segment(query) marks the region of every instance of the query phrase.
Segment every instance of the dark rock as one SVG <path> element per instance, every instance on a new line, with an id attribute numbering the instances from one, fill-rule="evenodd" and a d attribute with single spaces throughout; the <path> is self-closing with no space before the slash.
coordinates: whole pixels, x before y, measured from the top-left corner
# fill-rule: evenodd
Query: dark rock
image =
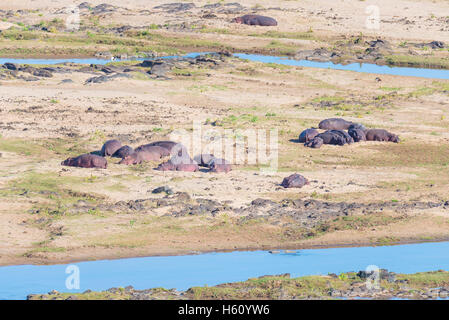
<path id="1" fill-rule="evenodd" d="M 281 185 L 285 188 L 300 188 L 307 184 L 309 184 L 308 180 L 306 178 L 299 174 L 293 174 L 283 179 Z"/>

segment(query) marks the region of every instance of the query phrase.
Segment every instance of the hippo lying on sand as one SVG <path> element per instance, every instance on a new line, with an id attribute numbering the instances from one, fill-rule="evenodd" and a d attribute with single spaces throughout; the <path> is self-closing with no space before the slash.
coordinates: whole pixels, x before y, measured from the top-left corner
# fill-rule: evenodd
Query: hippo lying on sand
<path id="1" fill-rule="evenodd" d="M 300 188 L 307 184 L 309 184 L 308 180 L 303 176 L 299 174 L 293 174 L 289 176 L 285 178 L 284 178 L 281 184 L 284 188 Z"/>
<path id="2" fill-rule="evenodd" d="M 234 19 L 233 22 L 243 24 L 249 25 L 268 26 L 277 26 L 277 23 L 278 24 L 276 20 L 270 17 L 258 15 L 248 14 Z"/>
<path id="3" fill-rule="evenodd" d="M 348 130 L 351 125 L 353 125 L 353 123 L 349 121 L 347 121 L 341 118 L 331 118 L 323 120 L 319 123 L 319 128 L 325 130 Z"/>
<path id="4" fill-rule="evenodd" d="M 361 129 L 355 128 L 351 128 L 348 130 L 348 134 L 353 138 L 354 142 L 366 141 L 366 138 L 365 131 Z"/>
<path id="5" fill-rule="evenodd" d="M 349 134 L 344 131 L 340 130 L 329 130 L 327 131 L 319 134 L 309 142 L 305 143 L 305 146 L 313 148 L 319 148 L 323 144 L 339 145 L 341 146 L 346 144 L 350 144 L 354 142 L 352 138 L 349 135 Z"/>
<path id="6" fill-rule="evenodd" d="M 134 152 L 134 149 L 131 147 L 127 145 L 126 145 L 124 146 L 123 146 L 115 152 L 112 156 L 112 157 L 121 158 L 123 158 L 122 159 L 131 154 Z"/>
<path id="7" fill-rule="evenodd" d="M 122 145 L 120 141 L 116 140 L 109 140 L 107 141 L 106 141 L 101 150 L 101 155 L 104 156 L 112 156 L 116 151 L 122 147 Z"/>
<path id="8" fill-rule="evenodd" d="M 165 157 L 170 155 L 170 151 L 166 148 L 160 146 L 154 145 L 150 145 L 146 144 L 148 145 L 142 145 L 135 149 L 136 152 L 143 151 L 153 153 L 157 153 L 159 154 L 159 158 Z"/>
<path id="9" fill-rule="evenodd" d="M 313 139 L 313 138 L 319 134 L 319 131 L 313 128 L 312 128 L 302 131 L 298 138 L 299 142 L 304 143 L 308 142 Z"/>
<path id="10" fill-rule="evenodd" d="M 368 141 L 386 141 L 398 143 L 399 139 L 398 135 L 391 133 L 386 130 L 382 129 L 370 129 L 365 132 L 367 142 Z"/>
<path id="11" fill-rule="evenodd" d="M 179 171 L 194 172 L 199 171 L 199 168 L 197 162 L 191 159 L 187 160 L 183 159 L 181 162 L 178 157 L 171 157 L 173 158 L 168 161 L 160 164 L 155 170 L 164 171 Z"/>
<path id="12" fill-rule="evenodd" d="M 149 151 L 139 150 L 141 151 L 136 151 L 133 153 L 123 158 L 119 163 L 120 164 L 132 165 L 139 164 L 143 162 L 154 161 L 160 160 L 160 158 L 161 158 L 159 153 L 154 151 L 153 152 Z"/>
<path id="13" fill-rule="evenodd" d="M 107 162 L 105 158 L 94 154 L 84 154 L 77 157 L 69 158 L 62 162 L 61 161 L 61 165 L 88 168 L 101 168 L 106 169 L 107 167 Z"/>
<path id="14" fill-rule="evenodd" d="M 324 142 L 322 138 L 318 137 L 316 137 L 303 145 L 312 148 L 320 148 Z"/>
<path id="15" fill-rule="evenodd" d="M 214 159 L 210 161 L 208 165 L 210 169 L 210 172 L 218 173 L 222 172 L 227 173 L 232 170 L 231 164 L 227 161 L 224 159 L 218 158 L 214 158 Z"/>

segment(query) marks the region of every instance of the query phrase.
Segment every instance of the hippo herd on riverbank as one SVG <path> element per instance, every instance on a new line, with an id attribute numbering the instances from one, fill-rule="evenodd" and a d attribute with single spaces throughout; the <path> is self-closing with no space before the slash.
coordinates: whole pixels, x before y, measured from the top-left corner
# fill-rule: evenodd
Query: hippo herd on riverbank
<path id="1" fill-rule="evenodd" d="M 60 165 L 88 168 L 107 168 L 107 161 L 105 157 L 112 157 L 121 158 L 118 164 L 133 165 L 153 161 L 159 161 L 164 158 L 171 157 L 168 161 L 162 162 L 154 169 L 161 171 L 177 171 L 194 172 L 199 171 L 199 166 L 208 168 L 210 172 L 222 172 L 226 173 L 232 170 L 230 163 L 224 159 L 217 158 L 212 154 L 199 154 L 192 159 L 189 155 L 187 149 L 182 144 L 172 141 L 157 141 L 142 145 L 134 149 L 127 145 L 123 146 L 119 140 L 107 140 L 99 151 L 66 159 Z M 298 141 L 311 148 L 320 148 L 323 144 L 342 145 L 363 141 L 376 141 L 399 142 L 398 136 L 383 129 L 367 129 L 364 125 L 339 118 L 330 118 L 321 121 L 318 126 L 320 130 L 327 130 L 321 133 L 315 128 L 310 128 L 301 132 Z M 295 173 L 285 178 L 280 185 L 286 188 L 301 188 L 310 182 L 300 174 Z"/>
<path id="2" fill-rule="evenodd" d="M 61 165 L 88 168 L 96 168 L 107 169 L 107 161 L 105 157 L 110 157 L 121 158 L 118 164 L 133 165 L 151 161 L 159 161 L 164 158 L 171 156 L 169 160 L 160 164 L 155 170 L 164 171 L 179 171 L 194 172 L 199 171 L 199 166 L 209 168 L 209 172 L 228 172 L 232 170 L 231 164 L 226 160 L 216 157 L 212 154 L 199 154 L 192 159 L 189 155 L 186 148 L 182 144 L 172 141 L 156 141 L 148 144 L 142 145 L 134 149 L 128 145 L 122 146 L 121 142 L 117 140 L 107 140 L 104 144 L 99 152 L 94 152 L 67 159 L 62 161 Z"/>
<path id="3" fill-rule="evenodd" d="M 310 128 L 303 131 L 299 136 L 298 141 L 302 143 L 307 147 L 314 148 L 320 148 L 323 144 L 340 145 L 351 144 L 355 142 L 366 141 L 381 141 L 398 143 L 399 139 L 398 135 L 389 132 L 383 129 L 367 129 L 363 124 L 351 122 L 340 118 L 331 118 L 323 120 L 319 124 L 318 129 L 327 130 L 321 133 L 315 128 Z"/>

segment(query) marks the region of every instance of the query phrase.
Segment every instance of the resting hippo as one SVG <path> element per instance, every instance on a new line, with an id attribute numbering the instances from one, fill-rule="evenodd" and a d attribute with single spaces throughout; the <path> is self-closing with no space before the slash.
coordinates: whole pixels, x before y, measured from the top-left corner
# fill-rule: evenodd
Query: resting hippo
<path id="1" fill-rule="evenodd" d="M 323 144 L 339 145 L 343 145 L 348 143 L 346 137 L 342 134 L 335 132 L 335 130 L 330 130 L 319 134 L 313 139 L 304 145 L 310 147 L 318 148 Z M 318 140 L 318 139 L 322 139 L 322 142 Z"/>
<path id="2" fill-rule="evenodd" d="M 143 146 L 157 146 L 162 147 L 166 149 L 170 152 L 174 146 L 175 146 L 179 143 L 172 141 L 156 141 Z"/>
<path id="3" fill-rule="evenodd" d="M 153 153 L 157 153 L 159 154 L 159 158 L 165 157 L 170 155 L 170 151 L 167 149 L 163 147 L 154 145 L 150 145 L 146 144 L 148 145 L 142 145 L 135 149 L 136 152 L 143 151 Z"/>
<path id="4" fill-rule="evenodd" d="M 199 171 L 199 169 L 198 165 L 195 161 L 191 159 L 188 162 L 184 159 L 181 160 L 183 161 L 179 161 L 179 158 L 173 157 L 173 158 L 166 162 L 160 164 L 156 169 L 156 170 L 163 171 L 181 171 L 192 172 Z"/>
<path id="5" fill-rule="evenodd" d="M 347 144 L 351 144 L 355 142 L 354 141 L 352 137 L 345 131 L 341 130 L 330 130 L 330 132 L 341 136 L 344 138 Z"/>
<path id="6" fill-rule="evenodd" d="M 341 118 L 330 118 L 328 119 L 322 120 L 319 124 L 319 128 L 325 130 L 348 130 L 349 128 L 353 123 L 349 121 L 347 121 Z"/>
<path id="7" fill-rule="evenodd" d="M 159 153 L 155 152 L 144 151 L 140 150 L 142 151 L 136 151 L 122 159 L 119 163 L 120 164 L 132 165 L 139 164 L 143 162 L 154 161 L 160 160 L 160 156 Z"/>
<path id="8" fill-rule="evenodd" d="M 218 173 L 222 172 L 227 173 L 232 170 L 231 164 L 227 161 L 225 159 L 217 158 L 213 158 L 208 164 L 209 169 L 210 167 L 210 172 Z"/>
<path id="9" fill-rule="evenodd" d="M 214 155 L 212 154 L 199 154 L 194 157 L 194 161 L 196 161 L 197 162 L 199 166 L 205 167 L 209 167 L 210 162 L 215 159 Z"/>
<path id="10" fill-rule="evenodd" d="M 313 138 L 319 134 L 319 131 L 313 128 L 303 130 L 299 136 L 299 142 L 304 143 L 308 142 L 313 139 Z"/>
<path id="11" fill-rule="evenodd" d="M 134 152 L 134 149 L 131 147 L 127 145 L 126 145 L 124 146 L 123 146 L 115 152 L 112 156 L 112 157 L 121 158 L 123 158 L 122 159 L 131 154 Z"/>
<path id="12" fill-rule="evenodd" d="M 367 142 L 368 141 L 386 141 L 398 143 L 399 139 L 398 135 L 391 133 L 386 130 L 382 129 L 370 129 L 365 132 Z"/>
<path id="13" fill-rule="evenodd" d="M 122 145 L 120 141 L 116 140 L 109 140 L 105 142 L 101 150 L 101 155 L 104 156 L 112 156 L 116 151 L 122 147 Z"/>
<path id="14" fill-rule="evenodd" d="M 318 137 L 316 137 L 310 141 L 304 144 L 306 147 L 315 148 L 320 148 L 324 142 L 323 139 L 317 136 Z"/>
<path id="15" fill-rule="evenodd" d="M 289 176 L 285 178 L 284 178 L 281 184 L 284 188 L 300 188 L 307 184 L 309 184 L 308 180 L 303 176 L 299 174 L 293 174 Z"/>
<path id="16" fill-rule="evenodd" d="M 233 22 L 243 24 L 249 25 L 268 26 L 277 26 L 277 21 L 274 19 L 270 17 L 258 15 L 248 14 L 234 19 Z"/>
<path id="17" fill-rule="evenodd" d="M 106 169 L 107 167 L 107 162 L 105 158 L 94 154 L 84 154 L 77 157 L 71 158 L 66 159 L 66 160 L 61 162 L 61 165 L 88 168 L 101 168 Z"/>
<path id="18" fill-rule="evenodd" d="M 365 131 L 361 129 L 357 128 L 351 128 L 348 130 L 348 134 L 353 138 L 354 142 L 366 141 L 366 138 Z"/>
<path id="19" fill-rule="evenodd" d="M 365 126 L 363 124 L 357 123 L 353 123 L 349 126 L 348 130 L 355 129 L 360 129 L 364 131 L 366 131 L 367 130 Z"/>

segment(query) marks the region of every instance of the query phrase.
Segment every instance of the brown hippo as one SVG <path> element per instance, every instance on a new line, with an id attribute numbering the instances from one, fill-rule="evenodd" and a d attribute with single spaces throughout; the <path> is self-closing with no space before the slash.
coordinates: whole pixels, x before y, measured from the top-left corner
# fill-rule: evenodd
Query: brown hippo
<path id="1" fill-rule="evenodd" d="M 199 166 L 205 167 L 209 167 L 209 163 L 216 158 L 215 157 L 213 154 L 199 154 L 195 156 L 193 160 L 197 162 Z"/>
<path id="2" fill-rule="evenodd" d="M 180 171 L 193 172 L 199 171 L 199 169 L 198 164 L 194 163 L 181 163 L 176 166 L 176 171 Z"/>
<path id="3" fill-rule="evenodd" d="M 99 168 L 106 169 L 107 167 L 107 160 L 103 157 L 93 154 L 84 154 L 77 157 L 69 158 L 61 162 L 61 165 L 88 168 Z"/>
<path id="4" fill-rule="evenodd" d="M 370 129 L 365 132 L 367 142 L 368 141 L 387 141 L 397 143 L 399 142 L 399 139 L 398 135 L 391 133 L 386 130 L 382 129 Z"/>
<path id="5" fill-rule="evenodd" d="M 319 124 L 319 128 L 325 130 L 348 130 L 349 128 L 353 123 L 349 121 L 347 121 L 341 118 L 330 118 L 328 119 L 322 120 Z"/>
<path id="6" fill-rule="evenodd" d="M 303 176 L 299 174 L 293 174 L 289 176 L 285 178 L 284 178 L 281 184 L 284 188 L 300 188 L 304 186 L 305 185 L 309 184 L 309 181 Z"/>
<path id="7" fill-rule="evenodd" d="M 170 151 L 171 151 L 173 147 L 174 147 L 179 143 L 172 141 L 156 141 L 143 146 L 157 146 L 162 147 Z"/>
<path id="8" fill-rule="evenodd" d="M 119 164 L 133 165 L 143 163 L 141 162 L 155 161 L 160 160 L 160 156 L 159 153 L 155 152 L 141 151 L 135 151 L 135 152 L 127 156 L 120 161 Z"/>
<path id="9" fill-rule="evenodd" d="M 299 142 L 304 143 L 308 142 L 313 139 L 313 138 L 319 134 L 319 131 L 314 128 L 310 128 L 303 131 L 301 133 L 298 138 Z"/>
<path id="10" fill-rule="evenodd" d="M 154 170 L 163 171 L 175 171 L 176 169 L 176 165 L 169 161 L 162 163 Z"/>
<path id="11" fill-rule="evenodd" d="M 168 161 L 160 164 L 156 169 L 156 170 L 163 171 L 185 171 L 190 172 L 199 171 L 198 163 L 188 157 L 182 157 L 175 155 Z"/>
<path id="12" fill-rule="evenodd" d="M 169 160 L 169 161 L 160 164 L 155 170 L 162 171 L 183 171 L 192 172 L 199 171 L 199 169 L 198 164 L 194 163 L 183 163 L 175 164 Z"/>
<path id="13" fill-rule="evenodd" d="M 105 142 L 101 150 L 101 155 L 104 156 L 112 156 L 116 151 L 122 147 L 122 145 L 120 141 L 116 140 L 109 140 Z"/>
<path id="14" fill-rule="evenodd" d="M 348 134 L 353 138 L 354 142 L 366 141 L 366 138 L 365 131 L 361 129 L 357 128 L 351 128 L 348 130 Z"/>
<path id="15" fill-rule="evenodd" d="M 323 139 L 317 136 L 308 142 L 305 143 L 304 146 L 312 148 L 320 148 L 324 142 Z"/>
<path id="16" fill-rule="evenodd" d="M 154 145 L 150 145 L 146 144 L 148 145 L 142 145 L 135 149 L 136 152 L 140 151 L 144 151 L 152 153 L 157 153 L 160 155 L 159 158 L 165 157 L 170 155 L 170 151 L 166 148 L 159 146 Z"/>
<path id="17" fill-rule="evenodd" d="M 127 145 L 126 145 L 124 146 L 123 146 L 115 152 L 112 156 L 112 157 L 121 158 L 123 158 L 122 159 L 131 154 L 134 152 L 134 149 L 131 147 Z"/>
<path id="18" fill-rule="evenodd" d="M 210 167 L 210 172 L 218 173 L 221 172 L 227 173 L 232 170 L 231 164 L 227 161 L 225 159 L 217 158 L 213 158 L 208 164 L 209 169 Z"/>
<path id="19" fill-rule="evenodd" d="M 233 22 L 243 24 L 249 25 L 266 26 L 277 26 L 277 23 L 278 24 L 276 20 L 270 17 L 258 15 L 250 14 L 248 14 L 234 19 Z"/>

